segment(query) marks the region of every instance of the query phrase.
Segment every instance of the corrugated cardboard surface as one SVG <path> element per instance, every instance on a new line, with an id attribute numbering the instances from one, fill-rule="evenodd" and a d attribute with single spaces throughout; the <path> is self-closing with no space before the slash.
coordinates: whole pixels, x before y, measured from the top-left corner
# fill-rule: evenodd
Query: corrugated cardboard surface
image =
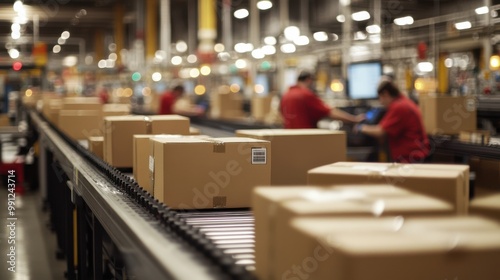
<path id="1" fill-rule="evenodd" d="M 58 124 L 59 112 L 62 108 L 62 99 L 57 98 L 51 99 L 53 98 L 44 98 L 43 100 L 43 104 L 42 113 L 48 121 L 57 126 Z"/>
<path id="2" fill-rule="evenodd" d="M 6 114 L 0 114 L 0 127 L 9 126 L 10 126 L 10 120 L 8 115 Z"/>
<path id="3" fill-rule="evenodd" d="M 387 183 L 396 185 L 406 189 L 438 198 L 451 203 L 456 209 L 459 214 L 467 214 L 469 199 L 469 168 L 467 165 L 425 164 L 402 164 L 380 163 L 367 163 L 340 162 L 312 169 L 308 173 L 308 185 L 352 184 L 367 183 L 371 184 L 378 183 Z"/>
<path id="4" fill-rule="evenodd" d="M 79 140 L 87 139 L 92 136 L 101 136 L 102 132 L 100 128 L 102 121 L 101 111 L 95 110 L 63 110 L 59 110 L 58 125 L 62 132 L 68 136 L 74 139 Z"/>
<path id="5" fill-rule="evenodd" d="M 255 139 L 229 137 L 231 138 L 216 138 L 207 140 L 192 138 L 167 139 L 153 141 L 154 166 L 150 166 L 154 179 L 154 196 L 171 207 L 177 209 L 230 208 L 241 208 L 250 207 L 250 202 L 252 189 L 258 185 L 269 185 L 271 169 L 271 147 L 269 142 Z M 265 158 L 254 153 L 264 148 L 266 152 Z"/>
<path id="6" fill-rule="evenodd" d="M 457 134 L 463 130 L 475 130 L 477 126 L 476 121 L 477 123 L 476 101 L 473 97 L 431 96 L 422 97 L 419 103 L 426 131 L 431 134 Z"/>
<path id="7" fill-rule="evenodd" d="M 290 219 L 298 217 L 352 217 L 361 216 L 374 217 L 400 215 L 405 217 L 418 216 L 455 215 L 453 207 L 449 204 L 437 199 L 410 192 L 390 185 L 377 185 L 367 186 L 353 185 L 329 188 L 309 187 L 282 187 L 258 188 L 254 191 L 253 206 L 255 215 L 256 253 L 256 272 L 260 279 L 281 279 L 281 275 L 292 265 L 286 255 L 286 251 L 290 249 L 289 245 L 282 241 L 282 236 L 291 234 L 289 225 Z"/>
<path id="8" fill-rule="evenodd" d="M 297 265 L 295 271 L 291 268 L 286 271 L 283 279 L 294 279 L 291 277 L 299 277 L 298 272 L 302 272 L 301 278 L 316 279 L 331 279 L 354 280 L 376 279 L 393 280 L 408 279 L 412 280 L 431 279 L 482 279 L 491 280 L 500 278 L 500 272 L 497 261 L 500 257 L 500 225 L 478 217 L 414 218 L 387 217 L 376 219 L 353 218 L 347 219 L 312 219 L 300 218 L 292 221 L 292 230 L 297 233 L 283 237 L 286 243 L 294 246 L 294 250 L 289 250 L 287 254 Z"/>
<path id="9" fill-rule="evenodd" d="M 272 97 L 270 96 L 263 96 L 265 97 L 256 96 L 251 99 L 251 111 L 252 117 L 256 120 L 260 121 L 264 121 L 267 115 L 270 113 L 271 109 L 271 105 Z"/>
<path id="10" fill-rule="evenodd" d="M 124 168 L 128 168 L 133 167 L 133 135 L 138 134 L 158 134 L 162 133 L 175 134 L 189 134 L 189 118 L 176 115 L 154 116 L 136 116 L 113 116 L 104 118 L 104 148 L 105 160 L 115 167 Z"/>
<path id="11" fill-rule="evenodd" d="M 469 213 L 472 215 L 480 215 L 491 219 L 496 221 L 500 224 L 500 192 L 496 192 L 489 194 L 480 196 L 473 199 L 470 204 Z"/>
<path id="12" fill-rule="evenodd" d="M 307 184 L 307 171 L 315 167 L 346 160 L 346 137 L 345 132 L 316 129 L 260 129 L 256 130 L 236 130 L 236 136 L 248 137 L 270 141 L 272 145 L 273 153 L 273 159 L 271 185 L 302 185 Z"/>
<path id="13" fill-rule="evenodd" d="M 210 113 L 211 117 L 216 118 L 230 119 L 233 118 L 241 117 L 244 115 L 243 108 L 243 99 L 241 95 L 237 93 L 215 93 L 211 95 L 210 103 L 211 103 Z"/>
<path id="14" fill-rule="evenodd" d="M 89 140 L 89 151 L 93 153 L 99 157 L 99 158 L 103 159 L 103 149 L 104 137 L 100 136 L 97 136 L 93 137 L 89 137 L 88 142 Z"/>
<path id="15" fill-rule="evenodd" d="M 63 99 L 63 105 L 62 109 L 65 110 L 102 110 L 102 104 L 100 98 L 96 97 L 66 97 L 64 98 Z"/>

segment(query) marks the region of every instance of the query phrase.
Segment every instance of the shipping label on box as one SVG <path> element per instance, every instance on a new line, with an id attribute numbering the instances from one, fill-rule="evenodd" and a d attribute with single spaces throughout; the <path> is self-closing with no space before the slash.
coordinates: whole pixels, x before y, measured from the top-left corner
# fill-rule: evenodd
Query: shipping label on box
<path id="1" fill-rule="evenodd" d="M 339 162 L 337 163 L 323 166 L 312 169 L 308 172 L 308 185 L 356 184 L 365 183 L 371 184 L 378 183 L 393 184 L 409 190 L 438 198 L 451 203 L 459 214 L 467 214 L 469 199 L 469 168 L 467 165 L 425 164 L 409 164 L 375 163 Z"/>
<path id="2" fill-rule="evenodd" d="M 295 264 L 284 271 L 279 279 L 292 279 L 296 277 L 311 279 L 334 279 L 353 280 L 376 279 L 393 280 L 408 279 L 412 280 L 429 279 L 499 279 L 500 273 L 496 260 L 500 257 L 500 226 L 491 221 L 477 217 L 415 218 L 388 217 L 376 219 L 356 218 L 304 218 L 294 219 L 291 224 L 292 234 L 283 236 L 284 241 L 295 249 L 286 251 L 286 256 Z"/>
<path id="3" fill-rule="evenodd" d="M 289 244 L 282 242 L 283 236 L 290 234 L 289 221 L 296 217 L 344 217 L 369 216 L 374 217 L 400 215 L 405 217 L 420 216 L 455 215 L 454 209 L 450 204 L 437 199 L 415 193 L 389 185 L 371 185 L 367 186 L 354 185 L 350 186 L 339 186 L 330 188 L 306 187 L 260 187 L 254 190 L 253 207 L 255 219 L 256 250 L 256 272 L 260 279 L 282 279 L 278 277 L 291 265 L 282 253 L 286 251 Z"/>
<path id="4" fill-rule="evenodd" d="M 307 171 L 315 167 L 346 160 L 346 137 L 345 132 L 316 129 L 257 129 L 255 130 L 237 130 L 236 135 L 242 137 L 247 137 L 269 141 L 271 142 L 273 153 L 273 159 L 271 185 L 302 185 L 307 184 Z"/>
<path id="5" fill-rule="evenodd" d="M 152 139 L 153 144 L 150 151 L 154 158 L 154 170 L 150 173 L 153 177 L 154 195 L 157 199 L 175 209 L 235 208 L 245 208 L 250 207 L 251 191 L 256 185 L 269 185 L 271 169 L 271 147 L 269 142 L 255 139 L 231 137 L 227 138 L 201 139 L 184 137 L 176 139 Z"/>

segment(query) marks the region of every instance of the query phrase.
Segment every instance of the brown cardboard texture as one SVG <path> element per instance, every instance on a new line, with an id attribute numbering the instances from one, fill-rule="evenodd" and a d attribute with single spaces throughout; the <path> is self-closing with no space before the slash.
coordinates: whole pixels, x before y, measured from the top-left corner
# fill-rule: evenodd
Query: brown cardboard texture
<path id="1" fill-rule="evenodd" d="M 236 118 L 244 116 L 243 107 L 243 100 L 242 96 L 237 93 L 212 93 L 210 101 L 211 105 L 210 112 L 211 117 L 216 118 L 229 119 Z"/>
<path id="2" fill-rule="evenodd" d="M 44 98 L 43 103 L 42 113 L 48 121 L 57 126 L 58 124 L 59 112 L 62 108 L 62 99 L 53 98 L 55 99 Z"/>
<path id="3" fill-rule="evenodd" d="M 393 184 L 406 189 L 438 198 L 451 203 L 459 214 L 466 214 L 469 202 L 469 168 L 467 165 L 427 164 L 407 164 L 339 162 L 315 168 L 308 172 L 308 185 L 354 184 L 367 183 L 367 184 L 386 183 Z"/>
<path id="4" fill-rule="evenodd" d="M 500 224 L 500 193 L 494 193 L 480 197 L 477 197 L 472 200 L 470 206 L 469 211 L 471 215 L 480 215 L 491 219 L 496 221 Z"/>
<path id="5" fill-rule="evenodd" d="M 256 185 L 269 185 L 271 169 L 271 144 L 267 141 L 246 138 L 231 137 L 227 138 L 202 139 L 188 138 L 153 140 L 153 159 L 150 168 L 152 174 L 154 189 L 154 196 L 174 209 L 234 208 L 243 208 L 250 207 L 251 192 Z"/>
<path id="6" fill-rule="evenodd" d="M 272 97 L 270 96 L 256 96 L 251 99 L 251 113 L 253 118 L 258 121 L 264 121 L 269 113 L 271 112 L 271 105 Z"/>
<path id="7" fill-rule="evenodd" d="M 101 136 L 101 130 L 99 129 L 102 121 L 101 111 L 93 110 L 59 110 L 59 116 L 58 125 L 62 132 L 68 136 L 74 139 L 79 140 L 87 139 L 92 136 Z"/>
<path id="8" fill-rule="evenodd" d="M 129 115 L 130 113 L 130 105 L 126 104 L 104 104 L 102 108 L 103 116 L 103 117 L 112 116 L 118 116 Z"/>
<path id="9" fill-rule="evenodd" d="M 235 135 L 243 137 L 248 137 L 270 141 L 272 146 L 273 156 L 271 185 L 302 185 L 307 184 L 307 171 L 315 167 L 346 160 L 346 137 L 345 132 L 316 129 L 258 129 L 254 130 L 237 130 Z"/>
<path id="10" fill-rule="evenodd" d="M 96 97 L 65 97 L 64 99 L 63 97 L 63 102 L 62 109 L 65 110 L 97 110 L 101 111 L 103 106 L 101 101 L 100 98 Z"/>
<path id="11" fill-rule="evenodd" d="M 154 116 L 136 116 L 113 116 L 104 118 L 104 154 L 105 160 L 115 167 L 128 168 L 133 167 L 133 135 L 138 134 L 158 134 L 162 133 L 179 134 L 183 134 L 187 135 L 189 132 L 189 118 L 176 115 Z"/>
<path id="12" fill-rule="evenodd" d="M 375 217 L 401 215 L 405 217 L 420 216 L 454 215 L 454 208 L 449 204 L 437 199 L 403 190 L 390 185 L 379 185 L 359 187 L 355 185 L 329 188 L 309 188 L 285 187 L 257 188 L 254 192 L 253 208 L 255 213 L 256 253 L 256 271 L 260 279 L 281 279 L 280 275 L 292 264 L 287 261 L 287 257 L 275 252 L 286 252 L 289 244 L 282 243 L 282 236 L 290 234 L 289 222 L 295 217 L 355 217 L 360 216 Z"/>
<path id="13" fill-rule="evenodd" d="M 476 121 L 477 117 L 476 106 L 476 100 L 472 97 L 434 96 L 426 96 L 420 100 L 419 105 L 421 110 L 425 128 L 428 133 L 433 134 L 458 134 L 462 131 L 467 130 L 471 131 L 476 129 Z"/>
<path id="14" fill-rule="evenodd" d="M 99 158 L 103 159 L 103 149 L 104 137 L 100 136 L 96 136 L 92 137 L 89 137 L 88 141 L 89 143 L 89 151 L 93 153 L 99 157 Z"/>
<path id="15" fill-rule="evenodd" d="M 500 273 L 497 262 L 500 256 L 500 229 L 499 225 L 478 217 L 416 218 L 387 217 L 378 219 L 353 218 L 347 219 L 318 219 L 304 218 L 294 219 L 291 224 L 293 239 L 286 235 L 283 239 L 295 249 L 288 250 L 286 254 L 296 265 L 287 269 L 279 279 L 293 279 L 301 274 L 299 279 L 331 279 L 354 280 L 375 279 L 394 280 L 407 279 L 411 280 L 432 279 L 483 279 L 488 280 L 499 279 Z"/>
<path id="16" fill-rule="evenodd" d="M 211 138 L 205 135 L 188 136 L 169 134 L 160 135 L 154 134 L 147 134 L 139 135 L 135 134 L 137 135 L 133 135 L 133 175 L 138 184 L 146 190 L 152 194 L 153 194 L 153 186 L 150 185 L 149 160 L 150 156 L 150 138 L 156 138 L 160 139 L 165 138 L 196 137 L 205 138 Z"/>

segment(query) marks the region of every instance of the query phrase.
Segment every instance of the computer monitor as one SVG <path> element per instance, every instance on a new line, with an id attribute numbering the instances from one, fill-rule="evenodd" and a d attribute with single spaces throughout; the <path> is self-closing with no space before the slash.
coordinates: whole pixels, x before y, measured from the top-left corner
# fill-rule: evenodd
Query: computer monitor
<path id="1" fill-rule="evenodd" d="M 368 62 L 364 62 L 352 63 L 348 65 L 347 72 L 348 77 L 347 88 L 347 93 L 350 99 L 359 100 L 378 99 L 377 88 L 383 73 L 382 68 L 382 63 L 379 61 L 370 61 Z"/>

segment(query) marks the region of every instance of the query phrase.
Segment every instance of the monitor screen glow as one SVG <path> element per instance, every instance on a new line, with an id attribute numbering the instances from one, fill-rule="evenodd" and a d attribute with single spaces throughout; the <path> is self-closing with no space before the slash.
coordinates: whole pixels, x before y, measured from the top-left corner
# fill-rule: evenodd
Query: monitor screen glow
<path id="1" fill-rule="evenodd" d="M 378 99 L 377 88 L 379 83 L 382 76 L 382 64 L 379 62 L 365 62 L 363 63 L 355 63 L 348 65 L 348 94 L 351 99 Z"/>

